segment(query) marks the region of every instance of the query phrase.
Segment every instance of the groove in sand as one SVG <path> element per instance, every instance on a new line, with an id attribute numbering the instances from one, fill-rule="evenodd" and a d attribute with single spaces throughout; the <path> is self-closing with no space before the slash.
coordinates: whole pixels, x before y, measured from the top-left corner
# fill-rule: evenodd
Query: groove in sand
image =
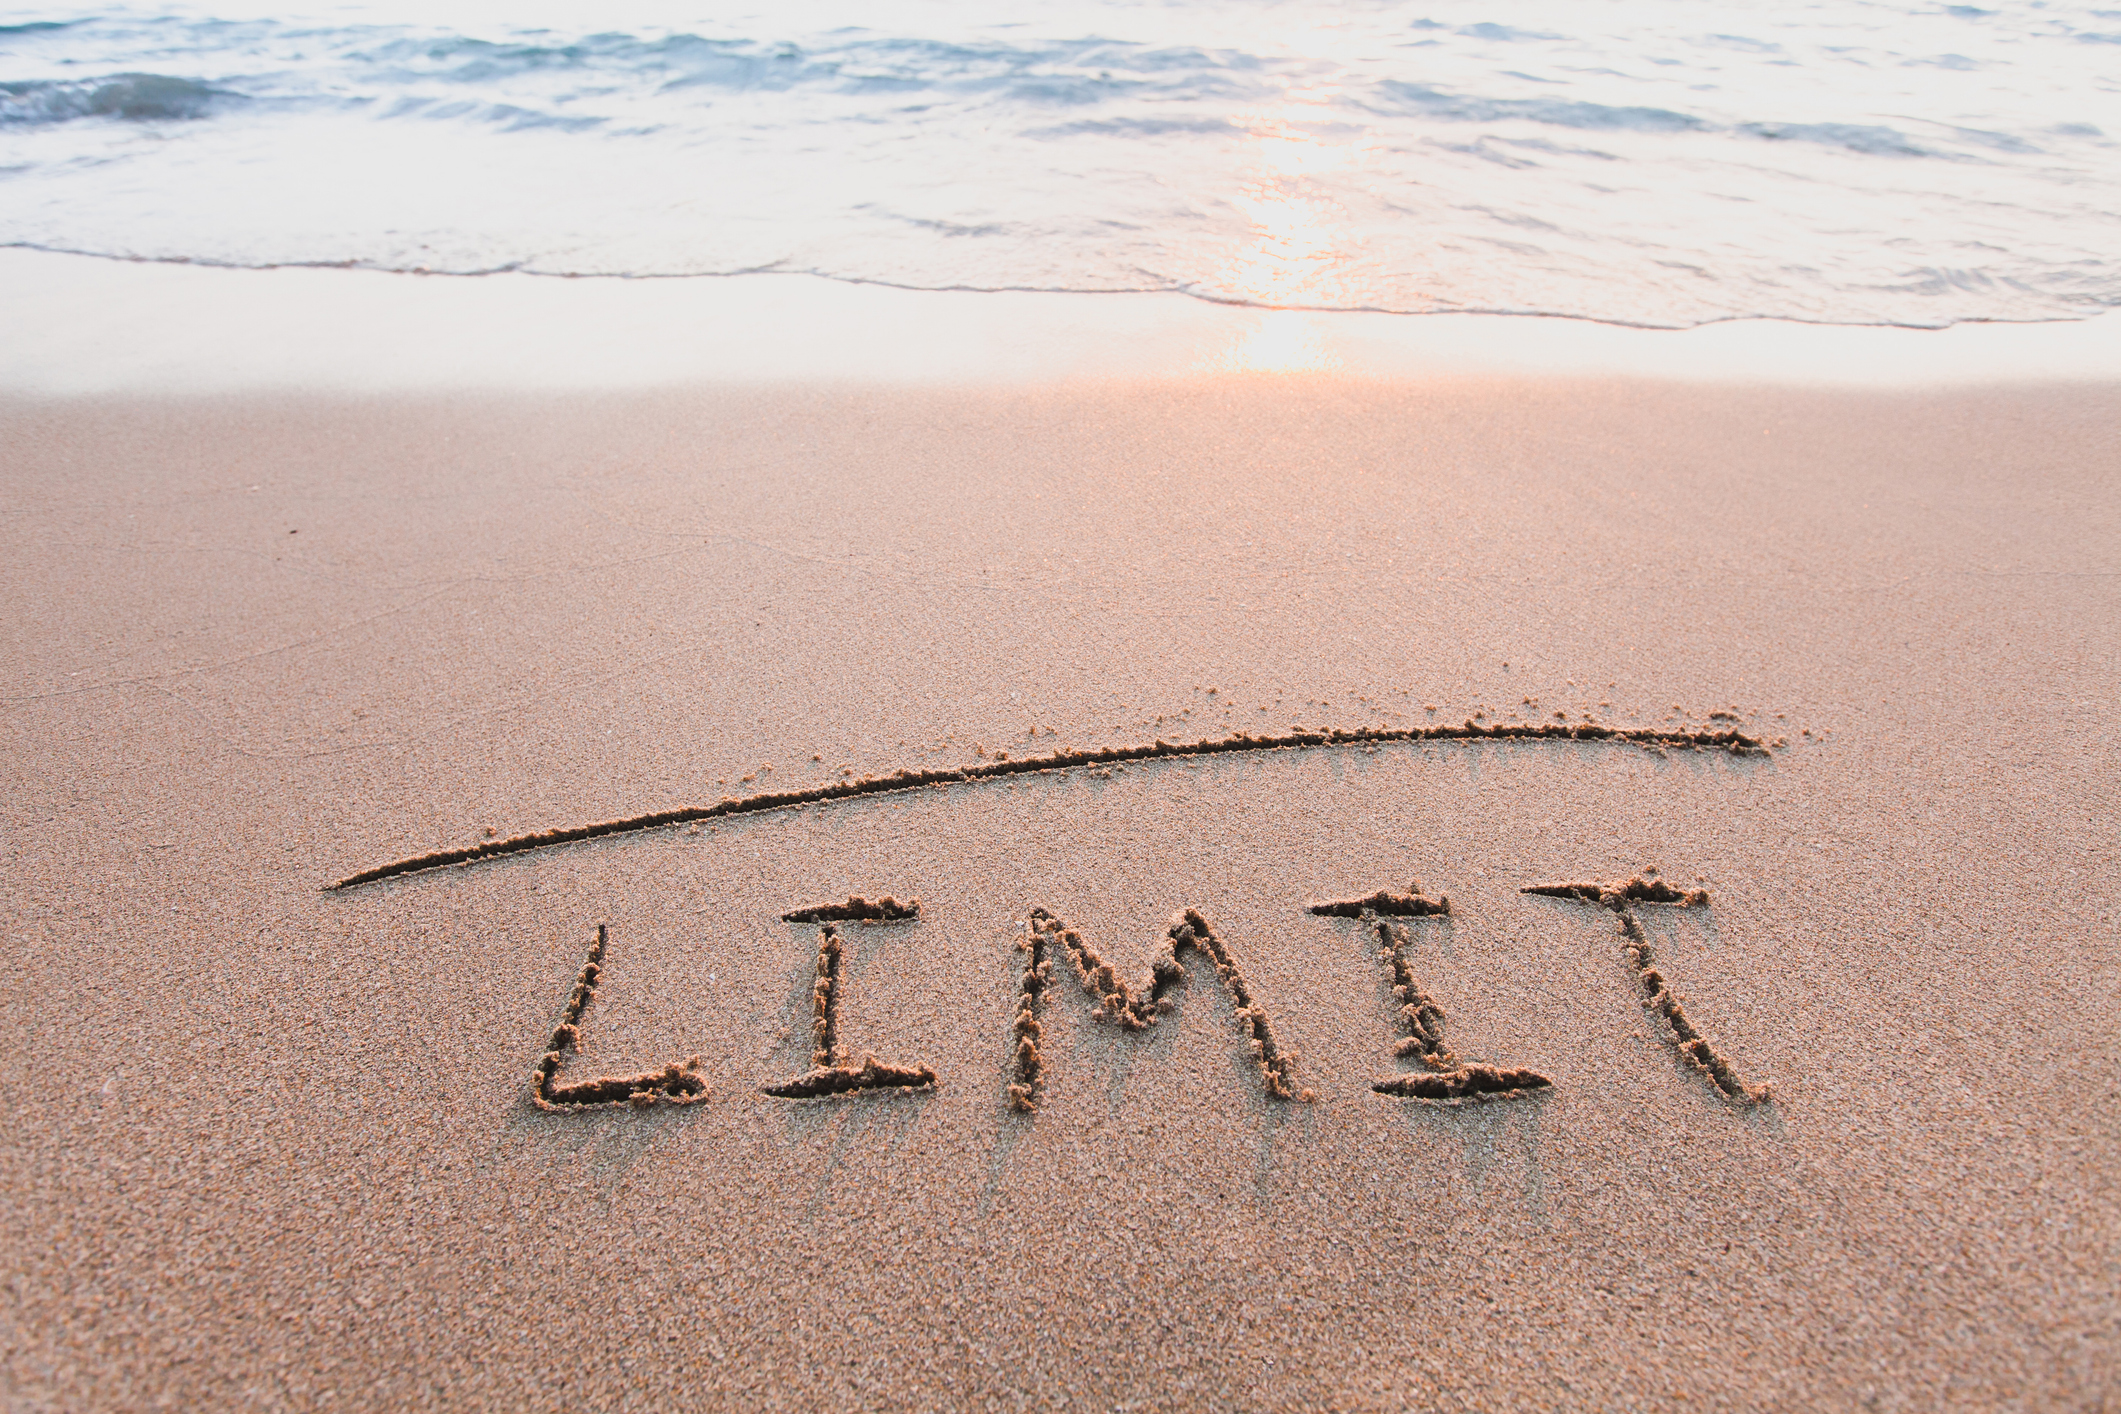
<path id="1" fill-rule="evenodd" d="M 1448 896 L 1428 898 L 1416 880 L 1403 895 L 1381 890 L 1365 898 L 1309 904 L 1312 915 L 1360 919 L 1374 928 L 1379 960 L 1385 966 L 1398 1007 L 1397 1017 L 1407 1036 L 1394 1047 L 1394 1056 L 1418 1060 L 1429 1073 L 1405 1073 L 1375 1081 L 1371 1088 L 1376 1093 L 1435 1102 L 1454 1103 L 1466 1100 L 1523 1098 L 1552 1089 L 1552 1082 L 1539 1072 L 1463 1061 L 1451 1053 L 1444 1039 L 1445 1009 L 1421 987 L 1405 950 L 1410 938 L 1407 926 L 1392 919 L 1451 916 Z"/>
<path id="2" fill-rule="evenodd" d="M 574 1111 L 597 1107 L 628 1107 L 645 1109 L 659 1103 L 686 1105 L 705 1099 L 711 1089 L 698 1073 L 702 1058 L 694 1056 L 681 1064 L 673 1061 L 662 1070 L 631 1075 L 615 1075 L 562 1084 L 557 1077 L 566 1052 L 579 1050 L 581 1020 L 599 983 L 607 939 L 607 927 L 600 923 L 548 1046 L 532 1074 L 533 1104 L 544 1111 Z"/>
<path id="3" fill-rule="evenodd" d="M 837 931 L 829 922 L 821 927 L 813 988 L 812 1071 L 761 1088 L 763 1093 L 777 1098 L 800 1099 L 933 1087 L 938 1081 L 934 1070 L 926 1065 L 905 1066 L 881 1062 L 866 1054 L 858 1065 L 848 1060 L 839 1043 L 838 1024 L 842 947 Z M 863 921 L 899 921 L 917 914 L 917 901 L 892 920 L 867 919 Z M 867 904 L 865 900 L 850 899 L 848 907 Z M 805 913 L 820 913 L 828 910 L 801 910 Z M 885 900 L 896 908 L 895 900 Z"/>
<path id="4" fill-rule="evenodd" d="M 888 895 L 874 902 L 859 896 L 851 896 L 844 903 L 813 906 L 790 911 L 781 915 L 782 922 L 799 923 L 815 923 L 853 921 L 871 924 L 918 920 L 920 913 L 920 902 L 917 898 L 903 903 Z"/>
<path id="5" fill-rule="evenodd" d="M 1199 911 L 1189 908 L 1173 918 L 1145 985 L 1137 991 L 1126 983 L 1079 934 L 1041 907 L 1031 912 L 1029 936 L 1018 946 L 1028 954 L 1013 1024 L 1012 1082 L 1007 1089 L 1011 1108 L 1026 1114 L 1038 1109 L 1046 1066 L 1038 1044 L 1042 1037 L 1040 1016 L 1056 949 L 1066 953 L 1084 990 L 1098 999 L 1090 1015 L 1098 1022 L 1115 1021 L 1128 1030 L 1144 1030 L 1177 1005 L 1167 994 L 1189 975 L 1177 959 L 1180 951 L 1190 948 L 1206 954 L 1236 1006 L 1236 1019 L 1258 1065 L 1269 1098 L 1310 1102 L 1317 1098 L 1313 1090 L 1296 1088 L 1289 1078 L 1298 1055 L 1279 1046 L 1266 1009 L 1255 1002 L 1249 984 L 1228 953 L 1227 947 Z"/>
<path id="6" fill-rule="evenodd" d="M 1616 912 L 1623 941 L 1623 954 L 1641 990 L 1643 1007 L 1663 1018 L 1672 1046 L 1689 1065 L 1709 1078 L 1723 1097 L 1741 1108 L 1759 1104 L 1770 1098 L 1769 1086 L 1747 1086 L 1709 1040 L 1695 1028 L 1654 962 L 1650 943 L 1628 906 L 1639 901 L 1686 908 L 1709 906 L 1707 890 L 1679 890 L 1659 880 L 1639 877 L 1607 885 L 1594 882 L 1529 885 L 1521 888 L 1522 893 L 1593 903 Z"/>
<path id="7" fill-rule="evenodd" d="M 534 850 L 682 824 L 862 797 L 1068 768 L 1237 752 L 1404 742 L 1482 742 L 1486 741 L 1611 742 L 1645 747 L 1714 750 L 1741 757 L 1770 755 L 1762 741 L 1734 731 L 1692 732 L 1562 725 L 1482 725 L 1469 721 L 1462 726 L 1356 729 L 1256 737 L 1245 733 L 1188 743 L 1156 742 L 1147 746 L 1057 752 L 1046 756 L 988 762 L 977 766 L 918 772 L 907 771 L 802 790 L 726 798 L 711 806 L 684 807 L 621 819 L 516 836 L 407 858 L 355 873 L 323 887 L 328 893 L 427 870 L 470 864 Z"/>

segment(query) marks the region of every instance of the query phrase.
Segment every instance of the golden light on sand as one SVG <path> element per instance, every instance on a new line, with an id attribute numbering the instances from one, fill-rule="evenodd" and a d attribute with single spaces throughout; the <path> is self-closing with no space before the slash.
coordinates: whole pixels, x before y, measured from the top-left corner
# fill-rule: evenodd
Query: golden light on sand
<path id="1" fill-rule="evenodd" d="M 1328 347 L 1320 321 L 1327 317 L 1302 310 L 1270 310 L 1261 312 L 1253 326 L 1220 354 L 1213 364 L 1218 370 L 1254 372 L 1317 372 L 1338 369 L 1342 360 Z"/>

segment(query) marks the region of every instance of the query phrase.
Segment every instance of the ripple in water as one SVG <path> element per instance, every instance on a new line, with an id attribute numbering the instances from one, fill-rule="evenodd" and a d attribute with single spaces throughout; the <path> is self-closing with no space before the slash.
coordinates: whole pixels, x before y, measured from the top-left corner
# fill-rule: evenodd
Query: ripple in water
<path id="1" fill-rule="evenodd" d="M 1208 300 L 1311 309 L 1538 312 L 1665 327 L 1747 316 L 1911 325 L 2086 316 L 2121 301 L 2121 185 L 2115 166 L 2121 12 L 2058 4 L 2022 12 L 1850 0 L 1743 12 L 1688 4 L 1314 7 L 1268 3 L 1020 4 L 1004 19 L 933 3 L 817 4 L 753 11 L 633 4 L 624 29 L 584 30 L 576 7 L 532 0 L 436 27 L 424 8 L 372 2 L 306 18 L 191 8 L 53 7 L 0 28 L 0 243 L 158 260 L 645 277 L 783 271 L 922 289 L 1177 290 Z"/>

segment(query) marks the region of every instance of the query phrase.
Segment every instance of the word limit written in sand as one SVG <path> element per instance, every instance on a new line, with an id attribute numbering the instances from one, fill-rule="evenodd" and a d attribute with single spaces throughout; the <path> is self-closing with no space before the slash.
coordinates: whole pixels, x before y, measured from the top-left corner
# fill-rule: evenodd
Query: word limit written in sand
<path id="1" fill-rule="evenodd" d="M 1186 909 L 1173 918 L 1145 979 L 1132 985 L 1079 932 L 1043 908 L 1033 908 L 1018 948 L 1024 959 L 1012 1018 L 1005 1090 L 1008 1108 L 1026 1116 L 1038 1110 L 1049 1068 L 1042 1044 L 1051 995 L 1070 978 L 1091 999 L 1090 1018 L 1128 1032 L 1145 1032 L 1177 1008 L 1175 989 L 1190 976 L 1181 957 L 1193 954 L 1207 964 L 1231 1002 L 1237 1039 L 1251 1054 L 1266 1101 L 1308 1103 L 1319 1096 L 1296 1075 L 1300 1056 L 1279 1040 L 1270 1014 L 1228 945 L 1200 909 Z M 1310 915 L 1353 921 L 1377 949 L 1404 1036 L 1392 1054 L 1419 1067 L 1373 1081 L 1375 1094 L 1439 1105 L 1538 1098 L 1555 1088 L 1549 1077 L 1529 1069 L 1462 1060 L 1445 1043 L 1443 1007 L 1424 990 L 1408 954 L 1411 927 L 1452 915 L 1449 898 L 1424 895 L 1417 882 L 1402 894 L 1383 889 L 1366 897 L 1311 903 Z M 812 1069 L 760 1088 L 765 1095 L 788 1100 L 839 1099 L 934 1089 L 940 1081 L 930 1064 L 855 1054 L 841 1040 L 840 1020 L 845 993 L 843 923 L 882 925 L 918 922 L 920 901 L 855 899 L 788 911 L 783 921 L 819 924 L 811 1011 Z M 1521 892 L 1602 906 L 1618 914 L 1623 953 L 1645 1011 L 1658 1019 L 1675 1054 L 1733 1106 L 1752 1106 L 1768 1099 L 1766 1088 L 1748 1085 L 1693 1022 L 1657 967 L 1633 908 L 1643 904 L 1706 908 L 1706 892 L 1676 890 L 1659 880 L 1638 878 L 1620 883 L 1528 884 Z M 697 1056 L 636 1074 L 562 1079 L 567 1054 L 578 1050 L 585 1015 L 602 980 L 608 930 L 600 924 L 543 1055 L 531 1076 L 533 1104 L 548 1112 L 693 1105 L 713 1094 Z"/>
<path id="2" fill-rule="evenodd" d="M 1578 726 L 1467 723 L 1460 726 L 1310 731 L 1056 753 L 971 766 L 848 780 L 519 835 L 410 857 L 356 872 L 324 886 L 339 894 L 437 871 L 466 869 L 515 856 L 687 828 L 733 817 L 776 816 L 874 798 L 992 786 L 1022 776 L 1109 778 L 1114 771 L 1232 755 L 1293 759 L 1316 750 L 1440 749 L 1569 752 L 1636 750 L 1666 764 L 1674 751 L 1727 759 L 1741 772 L 1772 757 L 1768 743 L 1731 729 L 1698 732 Z M 1093 1000 L 1090 1017 L 1134 1034 L 1148 1031 L 1175 1008 L 1190 957 L 1205 963 L 1229 1000 L 1239 1042 L 1251 1053 L 1265 1099 L 1303 1103 L 1317 1098 L 1232 949 L 1200 908 L 1174 915 L 1145 979 L 1130 985 L 1076 928 L 1040 907 L 1026 918 L 1003 1092 L 1010 1109 L 1027 1115 L 1038 1110 L 1050 1067 L 1043 1044 L 1052 993 L 1070 980 Z M 1351 921 L 1375 952 L 1403 1035 L 1393 1054 L 1412 1067 L 1372 1082 L 1373 1093 L 1429 1104 L 1531 1099 L 1553 1092 L 1553 1081 L 1533 1069 L 1460 1059 L 1444 1039 L 1444 1009 L 1424 987 L 1407 950 L 1423 921 L 1449 918 L 1449 900 L 1429 897 L 1416 887 L 1309 905 L 1312 915 Z M 766 1095 L 789 1100 L 842 1099 L 936 1088 L 935 1067 L 914 1059 L 882 1059 L 842 1043 L 839 1020 L 845 989 L 841 927 L 917 923 L 919 903 L 852 898 L 784 913 L 784 921 L 819 925 L 811 1004 L 812 1068 L 761 1087 Z M 1523 892 L 1617 913 L 1621 952 L 1639 1001 L 1677 1057 L 1734 1107 L 1758 1105 L 1768 1091 L 1749 1084 L 1691 1019 L 1655 959 L 1634 910 L 1646 906 L 1706 907 L 1708 896 L 1639 877 L 1627 881 L 1525 885 Z M 653 1070 L 583 1079 L 563 1077 L 569 1055 L 578 1053 L 584 1017 L 603 977 L 606 930 L 600 926 L 531 1078 L 534 1103 L 548 1111 L 697 1104 L 713 1093 L 697 1056 Z"/>

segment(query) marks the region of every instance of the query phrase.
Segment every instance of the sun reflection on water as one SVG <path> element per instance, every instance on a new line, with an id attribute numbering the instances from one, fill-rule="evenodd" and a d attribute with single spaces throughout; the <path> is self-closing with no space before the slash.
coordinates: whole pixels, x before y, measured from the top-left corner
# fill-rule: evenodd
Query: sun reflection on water
<path id="1" fill-rule="evenodd" d="M 1380 304 L 1355 268 L 1358 237 L 1343 207 L 1316 180 L 1328 174 L 1342 181 L 1375 156 L 1375 138 L 1369 131 L 1351 131 L 1334 115 L 1335 88 L 1290 88 L 1276 106 L 1236 116 L 1249 152 L 1240 190 L 1228 198 L 1249 220 L 1247 240 L 1221 263 L 1219 286 L 1238 298 L 1273 310 L 1213 362 L 1219 367 L 1255 371 L 1311 371 L 1337 366 L 1316 320 L 1296 312 L 1304 307 L 1349 308 Z"/>

